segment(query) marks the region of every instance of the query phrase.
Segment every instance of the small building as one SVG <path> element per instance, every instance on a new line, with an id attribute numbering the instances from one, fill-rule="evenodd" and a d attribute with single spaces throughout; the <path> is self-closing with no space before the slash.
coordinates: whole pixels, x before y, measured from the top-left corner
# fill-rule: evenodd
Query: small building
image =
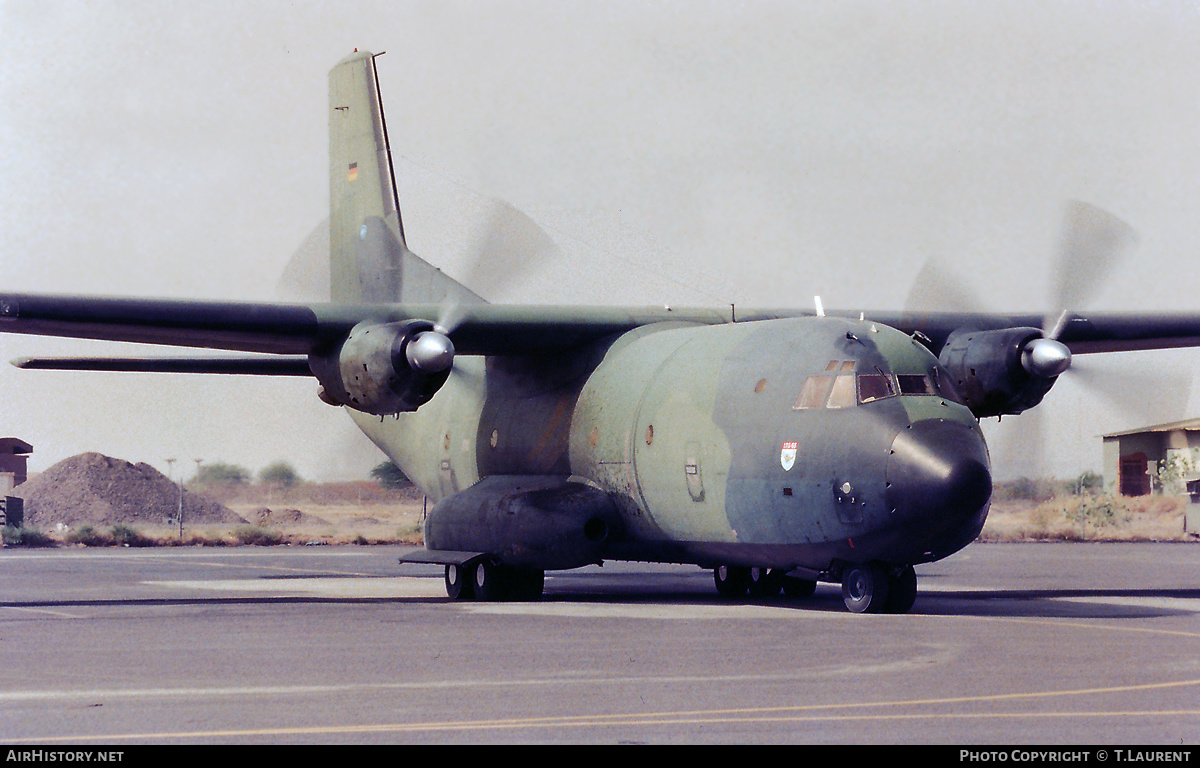
<path id="1" fill-rule="evenodd" d="M 26 481 L 27 477 L 27 464 L 28 456 L 32 451 L 32 446 L 16 438 L 0 438 L 0 495 L 7 495 L 12 489 Z"/>
<path id="2" fill-rule="evenodd" d="M 26 481 L 28 456 L 32 451 L 32 446 L 18 439 L 9 437 L 0 439 L 0 525 L 21 525 L 23 521 L 23 506 L 21 498 L 11 496 L 12 489 Z"/>
<path id="3" fill-rule="evenodd" d="M 1164 493 L 1178 495 L 1187 493 L 1186 482 L 1200 479 L 1200 418 L 1144 427 L 1103 435 L 1103 475 L 1106 480 L 1106 490 L 1125 496 L 1141 496 L 1159 490 Z"/>

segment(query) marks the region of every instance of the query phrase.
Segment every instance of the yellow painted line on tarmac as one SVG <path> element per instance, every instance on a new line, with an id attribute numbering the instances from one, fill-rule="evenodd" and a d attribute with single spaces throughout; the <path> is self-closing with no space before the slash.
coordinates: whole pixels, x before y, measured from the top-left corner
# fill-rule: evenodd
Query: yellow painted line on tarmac
<path id="1" fill-rule="evenodd" d="M 177 740 L 182 739 L 223 739 L 264 737 L 342 735 L 382 733 L 406 733 L 557 728 L 618 727 L 753 723 L 855 722 L 991 719 L 1020 719 L 1151 718 L 1200 716 L 1200 709 L 1187 710 L 1121 710 L 1077 712 L 950 713 L 850 715 L 832 713 L 823 715 L 748 712 L 724 714 L 718 711 L 680 714 L 660 713 L 484 720 L 455 722 L 397 723 L 361 725 L 293 727 L 196 731 L 169 731 L 123 734 L 96 734 L 71 736 L 18 738 L 0 737 L 7 744 L 40 743 Z"/>
<path id="2" fill-rule="evenodd" d="M 1200 632 L 1152 627 L 1134 627 L 1109 624 L 1091 624 L 1074 620 L 1052 619 L 1038 619 L 1022 617 L 1000 616 L 950 616 L 949 618 L 957 618 L 973 620 L 1046 626 L 1055 628 L 1084 629 L 1093 632 L 1101 631 L 1159 635 L 1200 639 Z"/>
<path id="3" fill-rule="evenodd" d="M 201 559 L 188 563 L 221 568 L 255 570 L 278 571 L 293 573 L 327 573 L 335 569 L 325 568 L 305 568 L 291 567 L 275 564 L 263 564 L 228 562 Z M 339 570 L 336 572 L 347 576 L 372 577 L 372 574 L 353 571 L 343 571 Z"/>
<path id="4" fill-rule="evenodd" d="M 177 731 L 20 738 L 0 737 L 6 743 L 70 742 L 74 741 L 239 738 L 342 734 L 390 733 L 547 728 L 577 728 L 603 726 L 649 726 L 754 722 L 790 722 L 915 720 L 1014 719 L 1149 717 L 1200 717 L 1200 709 L 1112 710 L 1031 712 L 953 712 L 848 714 L 845 710 L 943 705 L 1039 699 L 1074 696 L 1151 691 L 1200 685 L 1200 679 L 1148 684 L 1041 692 L 841 704 L 827 704 L 642 713 L 618 713 L 607 715 L 570 715 L 441 722 L 333 725 L 193 731 Z M 822 710 L 836 710 L 823 714 L 817 714 Z"/>

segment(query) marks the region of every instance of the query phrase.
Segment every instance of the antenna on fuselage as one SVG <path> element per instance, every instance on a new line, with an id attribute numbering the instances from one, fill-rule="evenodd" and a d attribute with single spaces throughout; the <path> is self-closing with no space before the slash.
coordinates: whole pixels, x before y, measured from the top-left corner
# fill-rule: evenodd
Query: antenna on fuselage
<path id="1" fill-rule="evenodd" d="M 822 301 L 820 296 L 814 296 L 814 300 L 815 306 L 816 316 L 820 317 L 824 317 L 825 313 Z"/>

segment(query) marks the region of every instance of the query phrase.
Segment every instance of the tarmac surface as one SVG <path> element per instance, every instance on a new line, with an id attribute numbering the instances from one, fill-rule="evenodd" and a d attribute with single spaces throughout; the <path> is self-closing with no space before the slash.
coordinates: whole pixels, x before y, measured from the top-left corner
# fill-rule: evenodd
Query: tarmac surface
<path id="1" fill-rule="evenodd" d="M 1200 544 L 975 544 L 945 561 L 918 567 L 920 593 L 910 614 L 873 616 L 846 613 L 837 587 L 822 584 L 811 599 L 730 603 L 717 598 L 710 573 L 693 567 L 618 563 L 547 575 L 545 597 L 538 602 L 456 603 L 446 597 L 439 567 L 398 563 L 391 547 L 330 547 L 0 550 L 0 743 L 11 745 L 191 743 L 793 743 L 1016 745 L 1155 745 L 1188 751 L 1200 738 Z"/>

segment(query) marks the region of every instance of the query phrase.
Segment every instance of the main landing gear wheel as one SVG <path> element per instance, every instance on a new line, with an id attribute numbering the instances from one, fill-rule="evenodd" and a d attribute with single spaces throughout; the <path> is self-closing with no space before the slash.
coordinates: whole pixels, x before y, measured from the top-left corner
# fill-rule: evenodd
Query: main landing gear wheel
<path id="1" fill-rule="evenodd" d="M 476 598 L 482 601 L 494 601 L 503 598 L 504 568 L 499 562 L 487 559 L 476 562 L 472 571 L 472 587 Z"/>
<path id="2" fill-rule="evenodd" d="M 815 593 L 817 582 L 787 575 L 782 576 L 782 588 L 785 595 L 790 598 L 806 598 L 810 597 Z"/>
<path id="3" fill-rule="evenodd" d="M 472 573 L 470 568 L 461 564 L 448 564 L 445 568 L 445 584 L 447 593 L 452 600 L 471 600 L 474 596 L 473 586 L 471 581 Z"/>
<path id="4" fill-rule="evenodd" d="M 714 581 L 718 594 L 725 598 L 736 599 L 744 597 L 747 593 L 750 581 L 749 569 L 742 567 L 721 565 L 714 568 Z"/>
<path id="5" fill-rule="evenodd" d="M 512 600 L 525 601 L 538 600 L 544 592 L 544 571 L 540 570 L 518 569 L 508 569 L 506 574 L 508 582 L 507 589 L 507 597 Z"/>
<path id="6" fill-rule="evenodd" d="M 768 598 L 778 596 L 782 587 L 782 575 L 779 571 L 760 567 L 751 567 L 748 574 L 748 593 L 753 598 Z"/>
<path id="7" fill-rule="evenodd" d="M 461 566 L 451 565 L 446 566 L 446 585 L 448 596 L 457 600 L 495 601 L 508 599 L 519 600 L 534 600 L 540 597 L 544 588 L 544 570 L 512 568 L 487 557 Z"/>
<path id="8" fill-rule="evenodd" d="M 809 597 L 815 589 L 815 582 L 808 582 L 788 576 L 781 570 L 762 567 L 747 567 L 723 565 L 714 568 L 714 580 L 718 593 L 723 597 L 730 599 L 741 599 L 748 596 L 759 599 L 777 597 L 782 589 L 791 597 Z"/>
<path id="9" fill-rule="evenodd" d="M 843 574 L 842 590 L 845 606 L 853 613 L 906 613 L 911 609 L 917 594 L 915 570 L 910 566 L 903 566 L 897 569 L 873 562 L 850 566 Z"/>

